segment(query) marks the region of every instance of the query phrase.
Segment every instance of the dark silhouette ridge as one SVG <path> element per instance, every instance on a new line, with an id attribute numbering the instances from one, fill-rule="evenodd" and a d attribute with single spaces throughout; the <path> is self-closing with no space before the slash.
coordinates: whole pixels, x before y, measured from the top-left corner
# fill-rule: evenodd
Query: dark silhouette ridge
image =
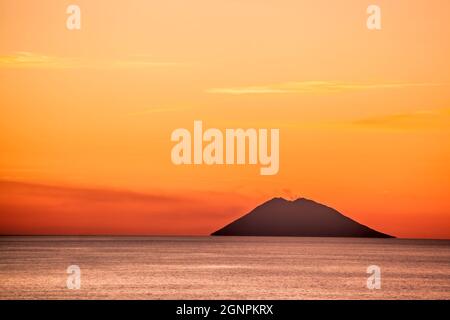
<path id="1" fill-rule="evenodd" d="M 288 236 L 311 237 L 355 237 L 378 238 L 394 238 L 392 236 L 379 232 L 357 222 L 343 215 L 334 209 L 311 200 L 302 198 L 292 201 L 287 200 L 283 198 L 274 198 L 257 207 L 247 214 L 211 234 L 214 236 Z"/>

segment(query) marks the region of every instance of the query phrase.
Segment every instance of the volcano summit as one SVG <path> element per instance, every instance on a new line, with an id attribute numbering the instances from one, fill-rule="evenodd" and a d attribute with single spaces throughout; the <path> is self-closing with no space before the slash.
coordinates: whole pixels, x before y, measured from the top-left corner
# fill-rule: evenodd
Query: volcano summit
<path id="1" fill-rule="evenodd" d="M 249 213 L 245 215 L 213 233 L 214 236 L 287 236 L 310 237 L 354 237 L 377 238 L 394 238 L 392 236 L 379 232 L 357 222 L 343 215 L 336 210 L 308 199 L 302 198 L 292 201 L 281 198 L 274 198 L 257 207 Z"/>

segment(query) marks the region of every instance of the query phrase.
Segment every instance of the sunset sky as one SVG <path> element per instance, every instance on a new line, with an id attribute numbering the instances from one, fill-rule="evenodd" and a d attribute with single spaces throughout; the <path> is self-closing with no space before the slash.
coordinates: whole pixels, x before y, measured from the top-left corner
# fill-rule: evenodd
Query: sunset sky
<path id="1" fill-rule="evenodd" d="M 0 234 L 169 234 L 207 235 L 268 199 L 278 196 L 289 198 L 305 197 L 330 206 L 358 221 L 382 232 L 408 238 L 450 238 L 450 0 L 351 0 L 335 1 L 313 0 L 222 0 L 114 1 L 0 0 Z M 193 129 L 193 120 L 202 120 L 205 128 L 280 128 L 280 170 L 276 176 L 260 176 L 258 166 L 175 166 L 171 161 L 171 132 L 177 128 Z M 369 4 L 379 4 L 382 14 L 382 31 L 367 30 L 366 9 Z M 71 3 L 81 7 L 81 30 L 68 31 L 66 8 Z"/>

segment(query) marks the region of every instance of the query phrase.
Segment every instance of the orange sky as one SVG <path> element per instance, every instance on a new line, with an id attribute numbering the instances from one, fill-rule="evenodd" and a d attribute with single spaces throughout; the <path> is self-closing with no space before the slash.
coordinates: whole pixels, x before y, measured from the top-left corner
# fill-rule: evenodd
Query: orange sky
<path id="1" fill-rule="evenodd" d="M 450 238 L 450 59 L 450 2 L 446 0 L 346 1 L 300 0 L 142 1 L 50 1 L 0 0 L 0 234 L 90 234 L 208 234 L 262 202 L 275 196 L 310 198 L 333 207 L 356 220 L 384 232 L 404 237 Z M 280 128 L 280 172 L 274 176 L 259 176 L 259 166 L 174 166 L 170 159 L 170 133 L 181 126 L 192 130 L 193 120 L 202 120 L 206 128 Z M 369 31 L 366 27 L 366 7 L 375 2 L 382 9 L 382 31 Z M 81 6 L 81 31 L 66 30 L 66 6 L 72 2 Z"/>

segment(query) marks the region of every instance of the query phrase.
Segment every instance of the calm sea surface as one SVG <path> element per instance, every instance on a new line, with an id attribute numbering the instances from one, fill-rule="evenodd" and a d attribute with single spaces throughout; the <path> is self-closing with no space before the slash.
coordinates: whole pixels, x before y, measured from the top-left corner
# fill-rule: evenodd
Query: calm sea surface
<path id="1" fill-rule="evenodd" d="M 0 237 L 0 299 L 234 299 L 450 299 L 450 241 L 385 239 L 235 237 Z M 369 290 L 366 285 L 368 276 L 367 269 L 371 264 L 381 267 L 381 290 Z M 81 289 L 67 289 L 67 268 L 71 265 L 78 265 L 81 270 Z"/>

